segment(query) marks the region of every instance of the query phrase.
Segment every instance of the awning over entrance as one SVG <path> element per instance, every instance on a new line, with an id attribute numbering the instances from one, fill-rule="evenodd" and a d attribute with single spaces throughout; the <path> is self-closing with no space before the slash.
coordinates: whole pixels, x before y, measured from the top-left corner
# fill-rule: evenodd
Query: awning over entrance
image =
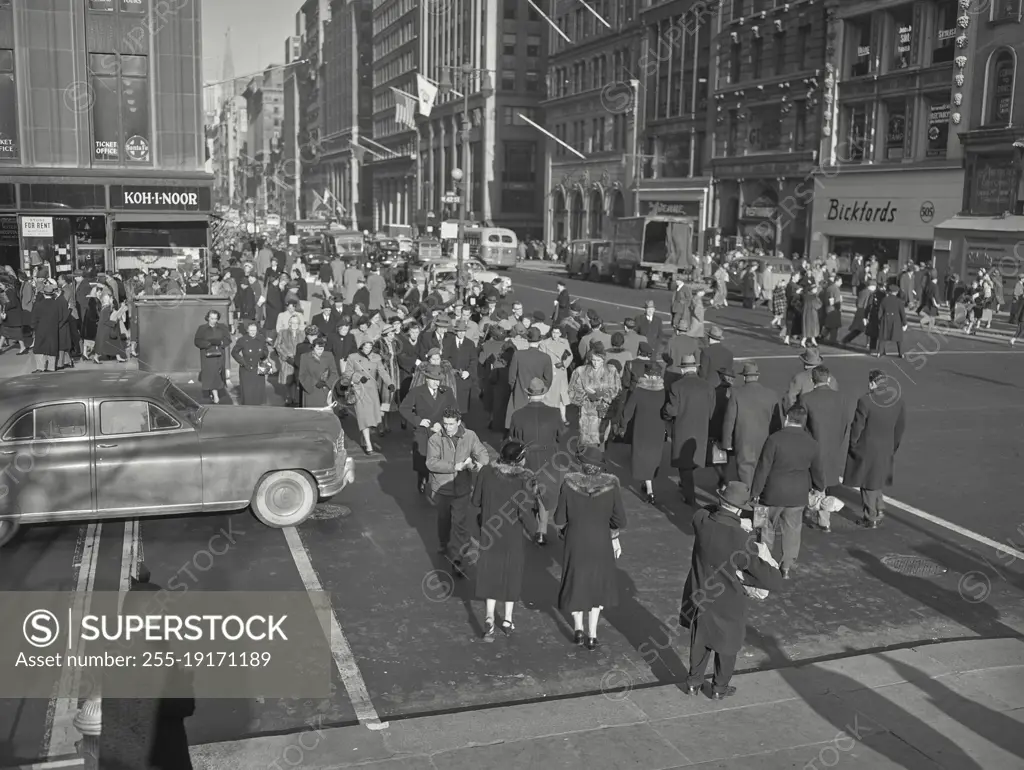
<path id="1" fill-rule="evenodd" d="M 976 231 L 987 231 L 995 233 L 1019 233 L 1024 232 L 1024 216 L 1013 215 L 1004 217 L 952 217 L 935 226 L 935 230 Z"/>

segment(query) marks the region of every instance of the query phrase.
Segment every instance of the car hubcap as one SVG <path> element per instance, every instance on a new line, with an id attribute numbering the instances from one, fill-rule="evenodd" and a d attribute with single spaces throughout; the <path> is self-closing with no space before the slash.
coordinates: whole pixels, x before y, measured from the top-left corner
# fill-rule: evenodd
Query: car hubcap
<path id="1" fill-rule="evenodd" d="M 282 479 L 274 484 L 267 492 L 266 501 L 268 510 L 275 516 L 287 516 L 293 514 L 301 508 L 305 495 L 302 486 L 297 482 L 291 479 Z"/>

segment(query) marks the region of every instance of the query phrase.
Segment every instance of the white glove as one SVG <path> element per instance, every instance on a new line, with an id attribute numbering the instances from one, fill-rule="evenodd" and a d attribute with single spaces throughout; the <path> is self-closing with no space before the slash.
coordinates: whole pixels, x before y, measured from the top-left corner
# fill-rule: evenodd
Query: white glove
<path id="1" fill-rule="evenodd" d="M 431 431 L 434 433 L 440 433 L 442 428 L 443 427 L 439 424 L 441 423 L 434 423 L 431 427 Z"/>
<path id="2" fill-rule="evenodd" d="M 431 424 L 429 420 L 425 419 L 424 419 L 419 423 L 420 427 L 425 427 L 430 428 Z"/>
<path id="3" fill-rule="evenodd" d="M 622 551 L 620 542 L 619 538 L 614 538 L 612 541 L 614 558 L 617 559 L 621 556 Z"/>
<path id="4" fill-rule="evenodd" d="M 461 374 L 461 378 L 464 380 L 469 378 L 469 372 L 467 371 L 462 371 Z"/>

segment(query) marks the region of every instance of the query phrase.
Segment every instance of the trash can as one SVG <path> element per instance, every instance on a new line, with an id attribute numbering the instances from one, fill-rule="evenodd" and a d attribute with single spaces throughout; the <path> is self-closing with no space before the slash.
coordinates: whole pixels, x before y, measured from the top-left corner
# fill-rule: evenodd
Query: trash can
<path id="1" fill-rule="evenodd" d="M 201 325 L 206 324 L 205 315 L 211 310 L 220 311 L 222 322 L 227 322 L 228 299 L 211 295 L 185 295 L 181 296 L 144 296 L 136 300 L 139 329 L 138 360 L 140 371 L 169 374 L 197 373 L 200 365 L 199 353 L 194 344 L 195 333 Z"/>

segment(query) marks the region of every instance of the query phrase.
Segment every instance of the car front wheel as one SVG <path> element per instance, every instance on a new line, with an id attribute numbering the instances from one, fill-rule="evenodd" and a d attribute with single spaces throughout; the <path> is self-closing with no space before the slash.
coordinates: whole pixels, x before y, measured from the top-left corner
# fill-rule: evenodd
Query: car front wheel
<path id="1" fill-rule="evenodd" d="M 0 548 L 11 542 L 17 534 L 20 528 L 19 522 L 8 520 L 0 521 Z"/>
<path id="2" fill-rule="evenodd" d="M 300 471 L 284 470 L 270 473 L 261 480 L 256 489 L 252 499 L 251 507 L 256 518 L 268 527 L 279 528 L 295 526 L 303 522 L 312 512 L 318 499 L 318 491 L 311 477 Z"/>

